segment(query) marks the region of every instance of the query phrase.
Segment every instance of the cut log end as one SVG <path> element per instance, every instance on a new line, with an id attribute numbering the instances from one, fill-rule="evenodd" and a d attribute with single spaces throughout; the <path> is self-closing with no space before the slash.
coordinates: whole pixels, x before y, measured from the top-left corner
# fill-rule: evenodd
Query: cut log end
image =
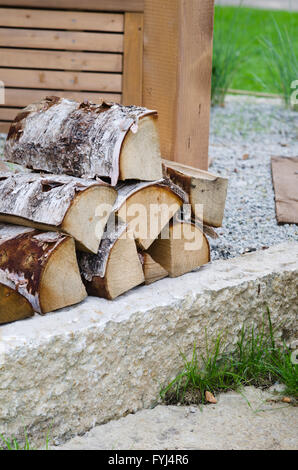
<path id="1" fill-rule="evenodd" d="M 173 182 L 181 187 L 188 193 L 193 214 L 199 219 L 203 219 L 204 224 L 215 227 L 222 226 L 228 186 L 228 179 L 208 172 L 175 162 L 163 160 L 163 168 L 164 176 L 170 178 Z"/>
<path id="2" fill-rule="evenodd" d="M 158 239 L 152 244 L 148 251 L 152 258 L 164 268 L 168 272 L 170 277 L 177 277 L 192 271 L 210 261 L 210 247 L 207 239 L 200 229 L 193 224 L 189 223 L 178 223 L 171 226 L 168 234 L 162 233 Z"/>
<path id="3" fill-rule="evenodd" d="M 0 324 L 2 324 L 25 319 L 33 316 L 34 312 L 32 307 L 28 300 L 20 294 L 11 288 L 7 286 L 0 283 Z"/>
<path id="4" fill-rule="evenodd" d="M 142 187 L 138 190 L 138 184 L 136 184 L 136 191 L 130 195 L 116 213 L 124 222 L 128 224 L 129 229 L 133 232 L 138 246 L 142 250 L 147 250 L 151 245 L 165 226 L 172 218 L 183 204 L 183 201 L 173 192 L 168 188 L 159 184 L 153 184 L 146 187 Z M 120 189 L 119 194 L 122 194 Z"/>
<path id="5" fill-rule="evenodd" d="M 41 310 L 43 314 L 81 302 L 87 295 L 86 290 L 82 282 L 76 258 L 75 249 L 75 245 L 73 239 L 67 237 L 64 242 L 59 245 L 51 256 L 50 260 L 47 264 L 41 277 L 40 292 L 40 302 Z"/>
<path id="6" fill-rule="evenodd" d="M 116 192 L 112 187 L 106 186 L 94 186 L 80 193 L 73 202 L 63 221 L 61 229 L 76 239 L 78 248 L 84 251 L 89 251 L 96 254 L 103 235 L 105 226 L 116 198 Z"/>
<path id="7" fill-rule="evenodd" d="M 153 258 L 148 254 L 150 253 L 142 252 L 140 254 L 141 261 L 142 263 L 145 280 L 145 285 L 149 285 L 168 276 L 168 273 L 160 264 L 153 260 Z"/>
<path id="8" fill-rule="evenodd" d="M 134 134 L 131 129 L 126 136 L 123 143 L 120 158 L 120 173 L 119 180 L 125 180 L 134 179 L 146 181 L 155 181 L 162 178 L 162 167 L 160 149 L 160 144 L 156 121 L 156 116 L 147 116 L 140 119 L 138 125 L 138 131 Z"/>
<path id="9" fill-rule="evenodd" d="M 137 251 L 135 242 L 131 234 L 125 230 L 121 236 L 111 247 L 105 271 L 105 275 L 102 277 L 95 274 L 90 282 L 86 282 L 87 291 L 89 295 L 105 298 L 109 300 L 113 300 L 122 294 L 145 282 L 142 266 Z"/>
<path id="10" fill-rule="evenodd" d="M 33 229 L 17 226 L 0 224 L 0 283 L 7 286 L 24 297 L 30 304 L 35 312 L 42 314 L 78 303 L 86 297 L 86 291 L 81 279 L 76 256 L 74 239 L 66 235 L 54 232 L 40 232 Z"/>

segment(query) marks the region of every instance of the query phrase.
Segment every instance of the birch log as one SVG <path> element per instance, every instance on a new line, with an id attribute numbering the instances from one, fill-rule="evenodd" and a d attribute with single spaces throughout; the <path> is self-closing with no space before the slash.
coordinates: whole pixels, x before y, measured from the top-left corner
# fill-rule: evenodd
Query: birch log
<path id="1" fill-rule="evenodd" d="M 161 231 L 183 204 L 188 201 L 188 196 L 181 188 L 174 184 L 169 180 L 163 179 L 153 182 L 142 182 L 120 183 L 116 186 L 118 196 L 113 209 L 116 215 L 123 221 L 128 224 L 129 229 L 132 230 L 138 246 L 142 250 L 147 250 L 157 237 Z"/>
<path id="2" fill-rule="evenodd" d="M 57 174 L 66 174 L 78 177 L 109 177 L 113 186 L 117 183 L 118 179 L 125 179 L 155 180 L 161 178 L 162 172 L 159 139 L 156 124 L 157 112 L 142 107 L 128 106 L 103 102 L 99 105 L 93 104 L 88 101 L 81 103 L 53 96 L 46 98 L 38 103 L 30 105 L 17 115 L 10 128 L 5 147 L 5 160 L 23 165 L 29 168 Z"/>
<path id="3" fill-rule="evenodd" d="M 196 224 L 188 222 L 173 221 L 167 231 L 164 230 L 159 237 L 151 246 L 148 251 L 149 255 L 167 271 L 170 277 L 177 277 L 189 272 L 209 262 L 210 260 L 210 249 L 208 241 L 205 235 L 202 231 Z"/>
<path id="4" fill-rule="evenodd" d="M 79 252 L 78 258 L 81 274 L 89 295 L 105 298 L 111 300 L 126 292 L 145 281 L 142 266 L 138 254 L 133 236 L 126 226 L 122 221 L 118 221 L 116 226 L 113 230 L 108 222 L 108 229 L 102 241 L 97 255 Z"/>
<path id="5" fill-rule="evenodd" d="M 193 213 L 199 219 L 203 219 L 204 223 L 209 226 L 218 227 L 222 225 L 226 200 L 228 183 L 228 179 L 214 174 L 175 162 L 163 160 L 163 170 L 164 176 L 169 178 L 176 184 L 183 188 L 189 196 Z"/>
<path id="6" fill-rule="evenodd" d="M 81 249 L 97 253 L 104 228 L 117 195 L 116 191 L 106 183 L 80 179 L 67 176 L 40 175 L 35 173 L 25 174 L 0 173 L 0 221 L 46 230 L 62 231 L 74 237 Z"/>
<path id="7" fill-rule="evenodd" d="M 6 278 L 9 282 L 6 286 L 22 296 L 28 301 L 35 312 L 42 314 L 77 303 L 85 298 L 86 292 L 81 280 L 76 257 L 74 240 L 70 237 L 56 232 L 42 232 L 29 228 L 19 226 L 0 224 L 0 267 L 1 279 Z M 6 294 L 2 291 L 2 296 Z"/>

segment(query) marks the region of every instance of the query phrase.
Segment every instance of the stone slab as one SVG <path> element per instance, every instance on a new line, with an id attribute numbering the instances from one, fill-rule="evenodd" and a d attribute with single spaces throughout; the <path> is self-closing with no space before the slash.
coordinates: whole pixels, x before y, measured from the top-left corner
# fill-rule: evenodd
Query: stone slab
<path id="1" fill-rule="evenodd" d="M 42 444 L 50 427 L 52 436 L 59 442 L 89 430 L 94 426 L 155 405 L 161 387 L 169 382 L 180 371 L 182 364 L 180 350 L 190 356 L 194 343 L 203 352 L 205 345 L 206 330 L 210 340 L 222 333 L 229 349 L 233 348 L 238 338 L 242 325 L 261 324 L 267 304 L 270 308 L 273 323 L 284 340 L 291 341 L 297 338 L 298 286 L 298 243 L 291 242 L 226 261 L 217 261 L 178 279 L 164 279 L 150 286 L 137 288 L 113 302 L 89 297 L 86 301 L 74 307 L 0 327 L 0 433 L 21 438 L 24 426 L 37 444 Z"/>

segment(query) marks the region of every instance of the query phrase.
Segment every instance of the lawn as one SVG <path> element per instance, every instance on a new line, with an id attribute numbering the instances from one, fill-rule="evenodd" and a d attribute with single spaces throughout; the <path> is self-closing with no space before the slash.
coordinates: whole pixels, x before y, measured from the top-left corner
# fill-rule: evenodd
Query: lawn
<path id="1" fill-rule="evenodd" d="M 241 54 L 243 61 L 233 77 L 230 88 L 234 89 L 273 93 L 275 92 L 274 88 L 270 82 L 270 71 L 264 61 L 262 47 L 260 40 L 264 37 L 268 38 L 273 44 L 278 43 L 278 36 L 274 22 L 274 19 L 282 31 L 286 28 L 292 41 L 296 56 L 298 56 L 298 13 L 292 13 L 284 11 L 278 11 L 255 9 L 240 7 L 227 7 L 215 6 L 215 32 L 214 41 L 218 40 L 227 42 L 234 41 Z M 260 79 L 264 84 L 260 83 Z"/>

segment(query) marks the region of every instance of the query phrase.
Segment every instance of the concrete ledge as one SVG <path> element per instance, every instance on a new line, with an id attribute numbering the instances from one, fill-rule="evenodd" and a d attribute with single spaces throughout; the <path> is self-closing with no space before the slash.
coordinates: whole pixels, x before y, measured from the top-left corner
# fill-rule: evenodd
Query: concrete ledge
<path id="1" fill-rule="evenodd" d="M 175 376 L 181 367 L 180 350 L 190 355 L 195 341 L 199 348 L 204 349 L 206 329 L 210 339 L 223 332 L 229 349 L 236 343 L 242 324 L 260 323 L 267 304 L 270 308 L 274 325 L 282 325 L 278 332 L 288 341 L 293 341 L 297 336 L 298 288 L 298 243 L 291 242 L 226 261 L 218 261 L 204 267 L 200 270 L 177 279 L 165 279 L 151 286 L 138 288 L 113 302 L 92 298 L 75 307 L 0 327 L 0 434 L 21 436 L 25 425 L 37 444 L 43 444 L 47 430 L 51 427 L 51 435 L 57 438 L 56 442 L 86 431 L 96 425 L 152 405 L 157 398 L 161 386 Z"/>

